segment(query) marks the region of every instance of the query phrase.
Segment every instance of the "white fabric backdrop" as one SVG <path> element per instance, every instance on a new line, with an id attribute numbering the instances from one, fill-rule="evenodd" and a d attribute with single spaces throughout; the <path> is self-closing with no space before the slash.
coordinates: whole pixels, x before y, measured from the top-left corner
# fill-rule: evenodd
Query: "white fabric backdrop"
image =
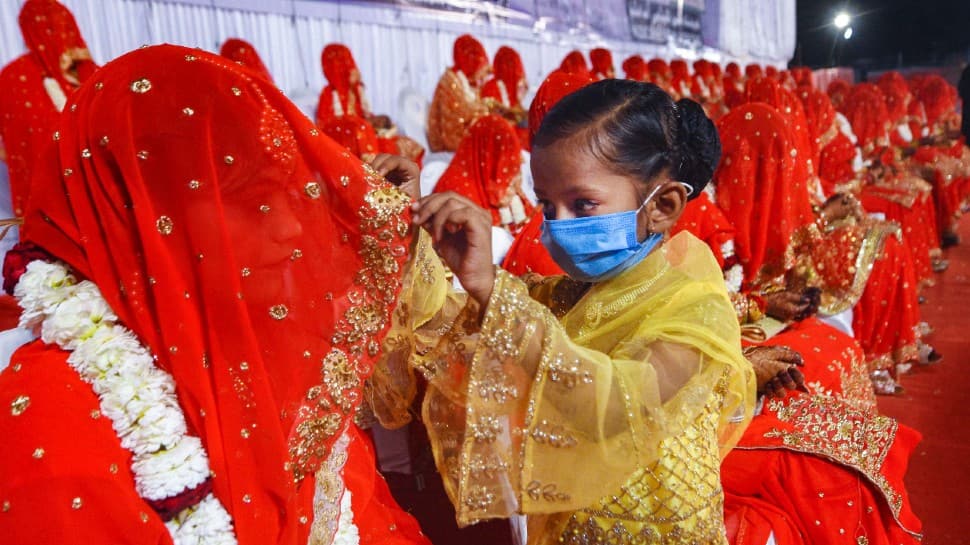
<path id="1" fill-rule="evenodd" d="M 318 59 L 323 46 L 334 41 L 344 42 L 354 51 L 373 109 L 396 116 L 402 90 L 430 99 L 442 70 L 451 64 L 452 43 L 457 36 L 468 31 L 482 40 L 491 55 L 501 45 L 511 45 L 521 53 L 533 89 L 570 50 L 606 46 L 613 50 L 617 67 L 627 55 L 697 58 L 701 56 L 721 63 L 730 60 L 783 64 L 793 55 L 795 38 L 795 0 L 720 0 L 719 50 L 685 51 L 669 47 L 654 48 L 641 43 L 603 41 L 593 33 L 555 33 L 504 23 L 475 20 L 466 15 L 408 11 L 393 7 L 298 0 L 60 0 L 72 10 L 96 61 L 102 63 L 142 45 L 169 42 L 215 51 L 227 37 L 241 37 L 254 44 L 280 87 L 310 112 L 325 82 Z M 0 64 L 5 64 L 24 51 L 16 19 L 22 0 L 0 0 Z"/>

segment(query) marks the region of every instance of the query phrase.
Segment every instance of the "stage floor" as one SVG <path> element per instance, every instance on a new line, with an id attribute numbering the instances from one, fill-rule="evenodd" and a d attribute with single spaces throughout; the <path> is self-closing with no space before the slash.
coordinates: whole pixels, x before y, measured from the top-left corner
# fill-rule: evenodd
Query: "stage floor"
<path id="1" fill-rule="evenodd" d="M 924 439 L 915 451 L 906 480 L 915 512 L 924 522 L 924 545 L 970 545 L 970 218 L 963 218 L 960 228 L 961 245 L 946 251 L 950 266 L 949 271 L 936 275 L 937 285 L 924 290 L 926 302 L 922 307 L 924 317 L 936 330 L 927 340 L 945 356 L 942 362 L 930 368 L 921 367 L 902 377 L 905 393 L 897 398 L 879 397 L 879 405 L 883 412 L 920 431 Z"/>

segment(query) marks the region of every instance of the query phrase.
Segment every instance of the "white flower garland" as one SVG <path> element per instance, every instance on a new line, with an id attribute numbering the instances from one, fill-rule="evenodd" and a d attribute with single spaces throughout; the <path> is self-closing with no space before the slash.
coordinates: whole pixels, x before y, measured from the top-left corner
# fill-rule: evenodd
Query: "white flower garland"
<path id="1" fill-rule="evenodd" d="M 333 541 L 332 545 L 359 545 L 360 539 L 358 527 L 354 524 L 351 497 L 351 493 L 349 489 L 345 489 L 342 495 L 340 506 L 340 513 L 337 525 L 337 531 Z"/>
<path id="2" fill-rule="evenodd" d="M 118 318 L 101 295 L 96 285 L 89 281 L 78 282 L 65 265 L 33 260 L 14 290 L 23 310 L 19 327 L 40 331 L 42 340 L 71 352 L 68 362 L 93 389 L 100 399 L 101 413 L 110 419 L 123 447 L 133 453 L 132 469 L 138 494 L 147 500 L 156 501 L 166 499 L 201 485 L 210 475 L 207 455 L 199 438 L 187 435 L 186 421 L 175 395 L 175 385 L 172 376 L 156 367 L 151 354 L 128 329 L 118 324 Z M 210 493 L 199 503 L 182 511 L 165 524 L 176 545 L 236 545 L 236 540 L 230 515 L 216 498 Z"/>

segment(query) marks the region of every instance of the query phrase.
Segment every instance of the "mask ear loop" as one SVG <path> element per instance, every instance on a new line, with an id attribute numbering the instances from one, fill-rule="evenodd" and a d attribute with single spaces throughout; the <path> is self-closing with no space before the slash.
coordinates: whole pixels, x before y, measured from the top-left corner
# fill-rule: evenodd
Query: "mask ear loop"
<path id="1" fill-rule="evenodd" d="M 642 210 L 656 194 L 660 189 L 663 186 L 658 184 L 644 200 L 640 206 L 636 211 L 636 217 L 639 217 L 639 214 Z M 690 197 L 694 191 L 693 187 L 686 183 L 674 180 L 674 182 L 679 184 L 683 186 L 687 192 L 687 196 Z M 648 229 L 648 235 L 653 234 L 652 230 Z"/>

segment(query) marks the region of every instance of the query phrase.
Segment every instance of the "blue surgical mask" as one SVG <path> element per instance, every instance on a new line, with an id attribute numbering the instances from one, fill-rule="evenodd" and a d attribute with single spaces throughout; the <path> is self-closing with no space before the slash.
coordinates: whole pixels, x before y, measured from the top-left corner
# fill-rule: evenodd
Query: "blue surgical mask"
<path id="1" fill-rule="evenodd" d="M 588 282 L 597 282 L 610 279 L 638 264 L 663 240 L 663 233 L 650 233 L 644 241 L 639 241 L 637 235 L 637 216 L 661 187 L 657 186 L 643 202 L 638 209 L 610 214 L 560 220 L 544 220 L 541 240 L 555 262 L 573 279 Z"/>

